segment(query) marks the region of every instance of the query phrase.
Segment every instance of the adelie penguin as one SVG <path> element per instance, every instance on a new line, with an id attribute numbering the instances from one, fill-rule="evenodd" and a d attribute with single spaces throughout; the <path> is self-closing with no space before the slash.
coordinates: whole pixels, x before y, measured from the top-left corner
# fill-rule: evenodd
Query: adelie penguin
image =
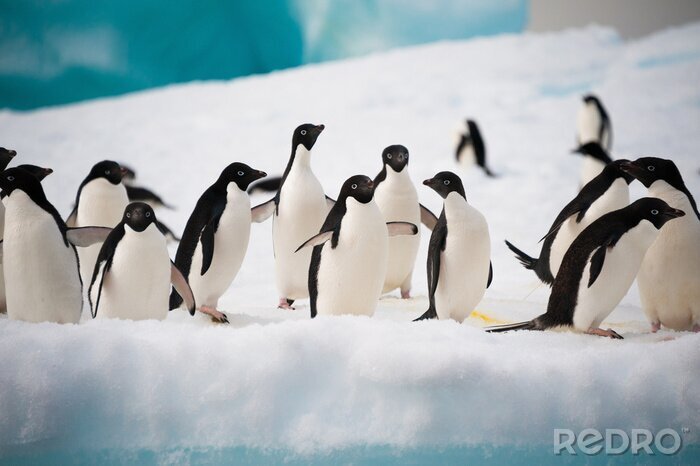
<path id="1" fill-rule="evenodd" d="M 490 260 L 490 238 L 488 226 L 485 217 L 467 202 L 464 187 L 459 177 L 454 173 L 445 171 L 438 174 L 422 183 L 438 193 L 444 200 L 444 206 L 430 239 L 427 262 L 429 309 L 418 320 L 438 318 L 455 320 L 461 323 L 469 316 L 483 297 L 493 278 L 493 270 Z"/>
<path id="2" fill-rule="evenodd" d="M 386 222 L 395 222 L 400 221 L 412 223 L 418 225 L 420 221 L 432 230 L 437 222 L 435 215 L 418 202 L 418 194 L 408 172 L 409 154 L 407 148 L 401 145 L 393 145 L 384 149 L 382 153 L 383 168 L 374 180 L 374 198 L 376 203 L 384 216 Z M 420 229 L 416 235 L 395 237 L 389 239 L 388 265 L 382 293 L 387 293 L 399 287 L 402 298 L 410 298 L 410 292 L 412 275 L 416 257 L 420 243 Z"/>
<path id="3" fill-rule="evenodd" d="M 478 127 L 475 120 L 467 119 L 464 124 L 457 133 L 455 156 L 458 163 L 466 168 L 476 165 L 480 167 L 488 177 L 493 177 L 497 176 L 488 168 L 486 161 L 486 147 Z"/>
<path id="4" fill-rule="evenodd" d="M 327 214 L 333 203 L 325 194 L 321 184 L 311 169 L 311 153 L 325 125 L 302 124 L 294 130 L 290 157 L 282 178 L 281 184 L 275 196 L 270 200 L 253 208 L 253 221 L 260 222 L 272 216 L 274 222 L 272 227 L 276 285 L 280 297 L 278 307 L 284 309 L 292 309 L 293 301 L 309 297 L 308 273 L 312 250 L 308 249 L 295 253 L 297 246 L 317 233 L 323 224 Z"/>
<path id="5" fill-rule="evenodd" d="M 584 186 L 602 172 L 603 169 L 613 160 L 606 150 L 597 142 L 588 142 L 578 147 L 572 151 L 572 154 L 577 154 L 582 156 L 583 158 L 580 177 L 580 187 Z"/>
<path id="6" fill-rule="evenodd" d="M 638 282 L 642 307 L 651 325 L 653 333 L 658 331 L 662 326 L 676 330 L 685 330 L 700 331 L 700 217 L 695 199 L 686 186 L 676 165 L 670 160 L 653 157 L 645 157 L 623 165 L 623 169 L 640 181 L 648 190 L 649 195 L 662 199 L 674 208 L 684 210 L 688 215 L 671 223 L 662 230 L 659 236 L 647 252 L 638 275 Z"/>
<path id="7" fill-rule="evenodd" d="M 407 222 L 387 222 L 373 199 L 374 183 L 369 177 L 357 175 L 345 181 L 336 202 L 324 222 L 319 233 L 302 244 L 296 251 L 301 254 L 305 249 L 313 250 L 308 275 L 308 287 L 311 304 L 311 316 L 348 314 L 372 316 L 381 293 L 386 275 L 389 236 L 402 235 L 415 235 L 419 229 L 415 224 Z"/>
<path id="8" fill-rule="evenodd" d="M 17 154 L 15 150 L 9 150 L 3 147 L 0 147 L 0 172 L 3 171 Z M 6 305 L 4 285 L 4 279 L 2 269 L 0 266 L 0 313 L 6 313 Z M 0 241 L 2 241 L 4 232 L 4 206 L 2 202 L 0 202 Z"/>
<path id="9" fill-rule="evenodd" d="M 623 337 L 611 329 L 604 330 L 599 327 L 601 323 L 616 307 L 628 291 L 637 274 L 648 249 L 659 235 L 659 231 L 666 223 L 684 215 L 684 211 L 672 208 L 663 200 L 655 198 L 643 198 L 622 209 L 605 214 L 585 229 L 574 241 L 564 256 L 560 270 L 555 279 L 549 300 L 546 313 L 530 321 L 487 328 L 488 332 L 501 332 L 511 330 L 542 330 L 560 328 L 567 328 L 586 333 L 619 339 Z"/>
<path id="10" fill-rule="evenodd" d="M 184 276 L 170 260 L 164 235 L 157 226 L 155 213 L 147 203 L 136 202 L 128 205 L 125 210 L 121 221 L 115 226 L 101 247 L 93 274 L 88 293 L 93 318 L 100 317 L 137 320 L 150 319 L 164 320 L 168 312 L 168 299 L 171 283 L 180 296 L 184 296 L 190 314 L 195 315 L 195 301 L 191 290 Z"/>
<path id="11" fill-rule="evenodd" d="M 226 323 L 228 317 L 217 309 L 219 299 L 232 283 L 240 268 L 248 247 L 252 216 L 250 200 L 246 190 L 251 182 L 266 176 L 264 172 L 254 169 L 243 163 L 235 162 L 226 167 L 214 184 L 207 189 L 199 199 L 187 223 L 177 251 L 175 264 L 187 278 L 201 312 L 211 315 L 213 320 Z M 175 289 L 170 298 L 170 309 L 178 308 L 183 301 Z"/>
<path id="12" fill-rule="evenodd" d="M 598 142 L 606 151 L 610 151 L 612 146 L 612 131 L 611 122 L 607 112 L 600 99 L 596 96 L 592 94 L 587 94 L 582 97 L 582 105 L 579 109 L 577 116 L 577 144 L 580 146 L 590 142 Z"/>
<path id="13" fill-rule="evenodd" d="M 547 233 L 542 239 L 543 243 L 538 259 L 531 257 L 506 240 L 506 244 L 525 268 L 533 270 L 541 281 L 549 285 L 553 283 L 565 254 L 576 237 L 590 224 L 604 214 L 624 207 L 629 204 L 629 185 L 634 178 L 620 168 L 628 161 L 618 160 L 607 165 L 601 173 L 587 184 L 583 188 L 575 198 L 566 205 L 558 215 Z"/>
<path id="14" fill-rule="evenodd" d="M 38 179 L 30 173 L 20 168 L 11 168 L 0 174 L 0 188 L 6 194 L 5 203 L 6 228 L 2 249 L 2 256 L 5 278 L 8 318 L 33 322 L 78 323 L 82 309 L 82 285 L 78 268 L 78 259 L 75 245 L 85 247 L 104 241 L 111 229 L 95 227 L 68 228 L 53 205 L 48 201 Z"/>

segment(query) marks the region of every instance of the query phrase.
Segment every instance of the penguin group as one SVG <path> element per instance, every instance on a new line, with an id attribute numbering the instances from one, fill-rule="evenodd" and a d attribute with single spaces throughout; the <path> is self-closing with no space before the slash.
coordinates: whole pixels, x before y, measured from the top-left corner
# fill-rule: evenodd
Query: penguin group
<path id="1" fill-rule="evenodd" d="M 230 163 L 199 197 L 179 238 L 156 218 L 155 208 L 172 208 L 150 189 L 134 185 L 135 170 L 112 160 L 96 162 L 78 188 L 72 213 L 64 220 L 47 198 L 40 182 L 53 170 L 31 165 L 7 168 L 17 152 L 0 147 L 1 238 L 0 307 L 12 319 L 36 322 L 78 323 L 87 301 L 92 318 L 165 319 L 169 311 L 183 308 L 192 315 L 198 312 L 221 324 L 230 321 L 218 303 L 241 269 L 248 247 L 252 223 L 271 221 L 277 308 L 291 311 L 298 300 L 309 299 L 310 317 L 345 314 L 373 316 L 380 297 L 397 289 L 402 299 L 411 299 L 413 273 L 421 241 L 421 225 L 430 232 L 426 265 L 429 308 L 414 320 L 432 319 L 465 321 L 483 298 L 494 277 L 489 229 L 486 217 L 471 204 L 461 177 L 453 171 L 440 171 L 422 183 L 442 199 L 442 211 L 436 216 L 419 201 L 419 193 L 409 174 L 409 148 L 397 143 L 381 150 L 381 169 L 376 176 L 352 175 L 341 185 L 337 199 L 328 196 L 312 168 L 312 154 L 325 128 L 324 124 L 302 124 L 293 131 L 291 151 L 282 176 L 268 178 L 266 173 L 241 162 Z M 662 327 L 700 332 L 700 213 L 674 162 L 647 156 L 634 161 L 611 158 L 612 129 L 608 114 L 597 96 L 585 95 L 577 120 L 576 154 L 583 156 L 579 192 L 564 206 L 543 237 L 539 257 L 532 257 L 506 240 L 519 261 L 552 289 L 546 312 L 533 320 L 486 328 L 488 332 L 565 328 L 594 335 L 622 338 L 615 330 L 599 328 L 638 277 L 643 309 L 654 332 Z M 456 164 L 462 169 L 475 164 L 489 177 L 496 177 L 487 164 L 484 139 L 475 120 L 462 122 L 455 145 Z M 648 190 L 649 196 L 630 203 L 629 184 L 638 179 Z M 252 207 L 251 192 L 273 192 L 270 199 Z M 167 239 L 180 241 L 173 261 L 168 251 Z"/>

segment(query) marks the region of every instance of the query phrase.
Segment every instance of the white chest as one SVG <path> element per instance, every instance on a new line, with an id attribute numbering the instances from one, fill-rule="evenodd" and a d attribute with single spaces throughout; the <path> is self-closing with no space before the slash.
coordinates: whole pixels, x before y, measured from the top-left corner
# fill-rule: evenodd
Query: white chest
<path id="1" fill-rule="evenodd" d="M 76 226 L 100 226 L 113 227 L 121 220 L 125 208 L 128 204 L 128 198 L 125 187 L 121 184 L 115 185 L 102 178 L 91 181 L 84 186 L 81 192 L 77 213 Z"/>
<path id="2" fill-rule="evenodd" d="M 594 103 L 589 103 L 583 105 L 579 110 L 577 117 L 577 126 L 579 141 L 580 144 L 584 144 L 588 142 L 601 142 L 599 139 L 602 120 L 597 108 Z"/>

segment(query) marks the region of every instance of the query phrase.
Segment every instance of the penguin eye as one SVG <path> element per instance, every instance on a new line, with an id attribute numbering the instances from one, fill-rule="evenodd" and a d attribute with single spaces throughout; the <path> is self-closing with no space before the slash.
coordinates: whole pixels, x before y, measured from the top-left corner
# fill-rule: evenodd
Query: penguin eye
<path id="1" fill-rule="evenodd" d="M 303 136 L 307 134 L 307 131 L 305 130 L 301 130 L 300 133 L 302 136 Z"/>
<path id="2" fill-rule="evenodd" d="M 151 216 L 151 213 L 150 212 L 146 212 L 145 214 L 145 218 L 146 216 L 147 218 Z"/>
<path id="3" fill-rule="evenodd" d="M 392 159 L 392 154 L 388 153 L 390 154 L 387 154 L 387 158 L 390 159 Z"/>
<path id="4" fill-rule="evenodd" d="M 444 180 L 444 185 L 448 185 L 450 184 L 450 180 Z"/>
<path id="5" fill-rule="evenodd" d="M 237 172 L 238 176 L 243 176 L 245 173 L 243 171 L 239 171 Z"/>
<path id="6" fill-rule="evenodd" d="M 11 182 L 14 181 L 15 177 L 10 175 L 11 176 L 7 176 L 7 180 Z"/>
<path id="7" fill-rule="evenodd" d="M 648 171 L 653 171 L 655 170 L 655 166 L 649 166 L 647 167 Z"/>
<path id="8" fill-rule="evenodd" d="M 131 213 L 129 212 L 127 212 L 126 215 L 127 218 L 131 218 Z"/>
<path id="9" fill-rule="evenodd" d="M 352 184 L 351 187 L 353 190 L 356 189 L 357 189 L 358 185 L 356 184 Z"/>
<path id="10" fill-rule="evenodd" d="M 652 215 L 658 215 L 659 211 L 655 209 L 652 209 L 651 212 Z"/>

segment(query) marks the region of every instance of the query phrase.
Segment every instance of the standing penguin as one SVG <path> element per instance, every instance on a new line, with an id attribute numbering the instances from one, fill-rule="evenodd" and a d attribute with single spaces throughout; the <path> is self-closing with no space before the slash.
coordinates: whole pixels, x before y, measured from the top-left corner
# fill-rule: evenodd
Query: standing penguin
<path id="1" fill-rule="evenodd" d="M 628 291 L 637 274 L 645 254 L 666 222 L 684 215 L 683 211 L 671 207 L 659 198 L 643 198 L 622 209 L 607 213 L 594 222 L 579 235 L 566 253 L 553 285 L 546 313 L 530 321 L 487 328 L 491 332 L 501 332 L 511 330 L 542 330 L 559 327 L 567 327 L 586 333 L 620 339 L 620 335 L 611 329 L 605 330 L 599 328 L 600 324 L 616 307 Z"/>
<path id="2" fill-rule="evenodd" d="M 374 182 L 367 176 L 357 175 L 346 180 L 342 187 L 337 201 L 329 213 L 318 234 L 301 245 L 296 251 L 301 252 L 306 248 L 313 247 L 308 278 L 308 287 L 311 303 L 311 316 L 349 314 L 372 316 L 381 293 L 386 274 L 389 236 L 402 235 L 415 235 L 419 229 L 415 224 L 407 222 L 387 222 L 373 199 Z"/>
<path id="3" fill-rule="evenodd" d="M 475 120 L 467 119 L 464 125 L 458 133 L 457 137 L 457 141 L 455 154 L 457 162 L 464 167 L 470 167 L 475 164 L 479 166 L 485 173 L 488 177 L 495 177 L 495 175 L 488 167 L 486 163 L 486 148 Z"/>
<path id="4" fill-rule="evenodd" d="M 621 165 L 628 161 L 618 160 L 607 165 L 601 173 L 587 184 L 583 188 L 576 197 L 565 206 L 556 218 L 546 235 L 539 241 L 544 241 L 538 258 L 531 257 L 506 240 L 506 245 L 513 252 L 524 267 L 534 271 L 543 283 L 552 285 L 565 254 L 574 240 L 585 228 L 602 215 L 611 211 L 621 209 L 629 204 L 629 185 L 634 178 L 621 169 Z"/>
<path id="5" fill-rule="evenodd" d="M 112 228 L 120 222 L 125 208 L 129 202 L 125 187 L 122 183 L 122 177 L 125 172 L 117 162 L 106 160 L 94 165 L 79 187 L 76 197 L 74 209 L 66 221 L 68 227 L 99 226 Z M 79 253 L 82 283 L 90 283 L 97 258 L 101 245 L 97 244 L 87 248 L 80 248 Z"/>
<path id="6" fill-rule="evenodd" d="M 297 246 L 318 232 L 326 217 L 332 202 L 324 193 L 323 187 L 311 169 L 311 151 L 325 125 L 303 124 L 296 128 L 293 135 L 291 155 L 283 175 L 281 184 L 274 198 L 253 208 L 253 221 L 260 222 L 273 215 L 273 247 L 275 258 L 275 266 L 276 284 L 280 298 L 278 308 L 291 309 L 294 301 L 308 297 L 308 273 L 312 250 L 307 249 L 295 254 Z"/>
<path id="7" fill-rule="evenodd" d="M 128 319 L 134 320 L 151 319 L 164 320 L 168 312 L 168 298 L 171 283 L 181 296 L 185 297 L 189 312 L 194 315 L 195 303 L 193 294 L 185 278 L 169 258 L 165 237 L 156 224 L 156 218 L 152 208 L 146 203 L 136 202 L 129 204 L 126 208 L 121 222 L 115 226 L 101 247 L 93 274 L 88 294 L 93 318 L 100 317 Z"/>
<path id="8" fill-rule="evenodd" d="M 33 322 L 78 323 L 82 308 L 82 285 L 78 268 L 78 260 L 75 245 L 84 247 L 103 241 L 109 232 L 109 228 L 96 228 L 90 227 L 69 229 L 55 208 L 47 199 L 39 181 L 34 175 L 20 168 L 12 168 L 4 171 L 0 177 L 0 187 L 6 195 L 5 204 L 6 227 L 4 239 L 2 243 L 8 318 Z"/>
<path id="9" fill-rule="evenodd" d="M 599 98 L 592 94 L 582 96 L 583 105 L 580 108 L 577 117 L 577 142 L 579 146 L 591 142 L 598 142 L 605 150 L 610 151 L 612 146 L 612 131 L 611 122 L 607 112 Z"/>
<path id="10" fill-rule="evenodd" d="M 232 283 L 239 270 L 247 250 L 252 218 L 250 200 L 246 190 L 250 183 L 267 175 L 263 172 L 253 169 L 246 164 L 235 162 L 226 167 L 214 184 L 207 188 L 198 201 L 188 221 L 176 254 L 175 264 L 188 280 L 201 312 L 211 315 L 214 321 L 227 322 L 226 315 L 217 310 L 219 299 Z M 179 307 L 183 300 L 175 289 L 170 296 L 170 310 Z"/>
<path id="11" fill-rule="evenodd" d="M 583 160 L 580 177 L 580 187 L 584 186 L 594 178 L 613 160 L 606 150 L 597 142 L 588 142 L 580 146 L 572 151 L 573 154 L 579 154 L 583 156 Z"/>
<path id="12" fill-rule="evenodd" d="M 688 215 L 664 228 L 645 256 L 638 277 L 639 288 L 643 310 L 651 324 L 653 333 L 658 331 L 662 325 L 670 329 L 700 331 L 700 217 L 696 202 L 686 186 L 678 169 L 672 161 L 653 157 L 645 157 L 623 165 L 624 169 L 647 187 L 649 195 L 662 199 L 674 208 L 684 210 Z"/>
<path id="13" fill-rule="evenodd" d="M 4 171 L 7 166 L 16 155 L 16 151 L 7 149 L 3 147 L 0 147 L 0 172 Z M 0 265 L 0 313 L 6 313 L 6 305 L 3 270 Z M 4 210 L 5 212 L 4 204 L 0 201 L 0 241 L 2 241 L 4 233 Z"/>
<path id="14" fill-rule="evenodd" d="M 493 278 L 493 271 L 490 260 L 490 239 L 488 226 L 484 216 L 467 202 L 462 182 L 456 174 L 444 170 L 422 183 L 436 191 L 444 200 L 444 207 L 430 238 L 427 263 L 427 269 L 429 300 L 429 309 L 418 320 L 438 318 L 443 319 L 453 319 L 461 323 L 468 317 L 483 297 Z"/>
<path id="15" fill-rule="evenodd" d="M 408 172 L 409 153 L 405 146 L 399 145 L 393 145 L 384 149 L 382 156 L 383 167 L 380 173 L 374 178 L 374 198 L 384 217 L 386 222 L 402 221 L 417 224 L 421 221 L 431 230 L 437 222 L 435 215 L 418 202 L 417 192 Z M 412 236 L 396 237 L 389 238 L 389 248 L 387 272 L 382 293 L 386 293 L 400 287 L 402 299 L 410 298 L 411 280 L 416 257 L 420 243 L 420 229 L 417 234 Z"/>

